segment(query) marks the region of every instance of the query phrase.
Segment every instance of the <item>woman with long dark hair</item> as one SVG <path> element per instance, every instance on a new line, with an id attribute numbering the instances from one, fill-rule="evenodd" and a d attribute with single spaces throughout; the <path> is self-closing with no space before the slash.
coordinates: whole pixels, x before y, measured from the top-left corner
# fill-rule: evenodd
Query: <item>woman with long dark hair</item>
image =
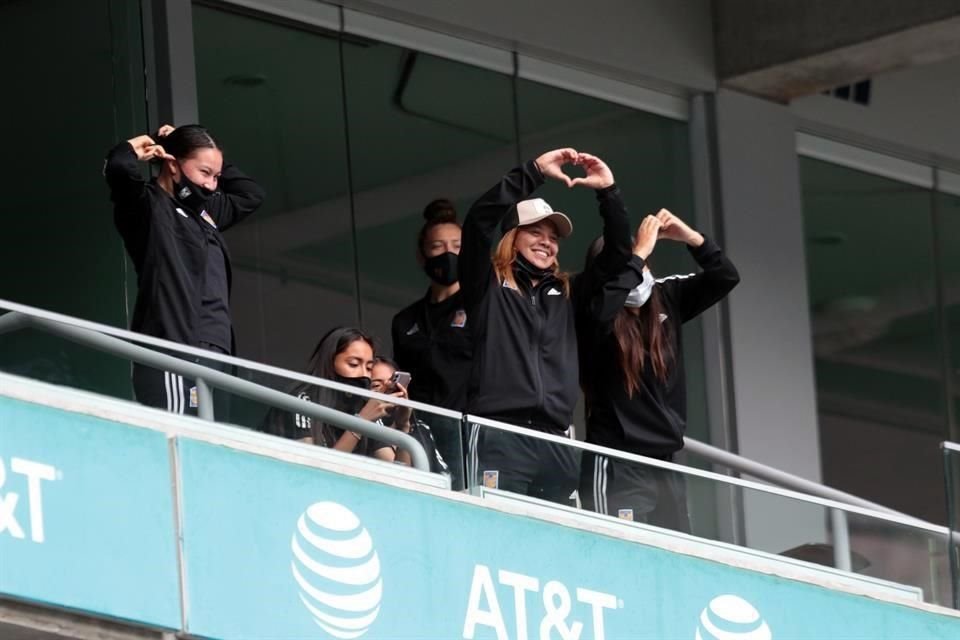
<path id="1" fill-rule="evenodd" d="M 399 368 L 412 374 L 410 393 L 413 400 L 455 410 L 463 410 L 466 397 L 466 386 L 472 360 L 472 347 L 468 320 L 460 287 L 458 268 L 461 243 L 461 230 L 453 203 L 444 198 L 429 203 L 423 211 L 424 223 L 417 238 L 416 255 L 418 263 L 430 280 L 426 295 L 394 316 L 392 324 L 393 355 Z"/>
<path id="2" fill-rule="evenodd" d="M 362 330 L 349 327 L 339 327 L 331 330 L 320 339 L 311 356 L 307 371 L 309 375 L 366 390 L 371 390 L 371 376 L 376 360 L 374 339 Z M 352 452 L 389 461 L 395 460 L 410 464 L 408 454 L 403 451 L 398 452 L 389 445 L 311 418 L 301 414 L 293 414 L 277 409 L 271 409 L 263 424 L 262 430 L 272 434 L 346 452 Z M 305 400 L 374 422 L 380 421 L 397 410 L 395 405 L 379 400 L 302 382 L 290 390 L 291 394 Z M 388 394 L 407 399 L 407 390 L 401 385 L 395 385 Z"/>
<path id="3" fill-rule="evenodd" d="M 581 359 L 581 384 L 586 398 L 587 442 L 670 462 L 682 447 L 686 424 L 686 392 L 681 327 L 727 295 L 740 280 L 737 271 L 718 246 L 665 209 L 643 219 L 634 238 L 633 256 L 620 274 L 578 307 L 578 335 Z M 581 468 L 580 498 L 586 508 L 628 520 L 641 521 L 683 531 L 690 530 L 684 482 L 680 474 L 607 456 L 586 453 Z M 647 263 L 659 239 L 683 242 L 702 270 L 698 273 L 655 279 Z M 587 270 L 602 250 L 604 239 L 599 237 L 591 247 L 586 261 Z"/>
<path id="4" fill-rule="evenodd" d="M 225 160 L 220 146 L 206 129 L 198 125 L 163 126 L 155 136 L 141 135 L 116 145 L 107 155 L 103 171 L 114 203 L 114 222 L 137 273 L 138 292 L 130 328 L 134 331 L 223 354 L 235 352 L 230 307 L 231 270 L 229 254 L 221 233 L 254 212 L 264 200 L 263 189 Z M 198 397 L 192 382 L 172 373 L 137 365 L 133 369 L 133 387 L 138 402 L 178 413 L 197 414 Z M 139 161 L 160 164 L 159 176 L 149 181 L 143 180 Z"/>
<path id="5" fill-rule="evenodd" d="M 468 389 L 467 412 L 549 434 L 564 435 L 570 426 L 578 395 L 576 342 L 573 298 L 620 271 L 630 257 L 629 229 L 624 205 L 610 169 L 599 158 L 567 148 L 551 151 L 510 171 L 472 206 L 464 224 L 461 255 L 461 286 L 473 332 L 475 357 Z M 578 485 L 580 461 L 571 448 L 536 438 L 475 426 L 470 435 L 470 476 L 488 486 L 566 504 Z M 569 217 L 553 210 L 544 200 L 528 198 L 549 176 L 571 187 L 581 185 L 595 190 L 608 244 L 593 263 L 588 277 L 571 286 L 570 278 L 560 268 L 557 258 L 561 240 L 573 232 Z M 563 165 L 579 165 L 587 176 L 572 179 L 563 172 Z M 496 243 L 498 226 L 503 235 Z"/>

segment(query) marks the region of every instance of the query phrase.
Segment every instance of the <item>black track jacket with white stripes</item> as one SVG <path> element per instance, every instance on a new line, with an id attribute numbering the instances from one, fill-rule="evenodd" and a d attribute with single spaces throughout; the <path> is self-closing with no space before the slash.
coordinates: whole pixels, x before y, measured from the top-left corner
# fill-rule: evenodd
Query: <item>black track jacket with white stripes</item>
<path id="1" fill-rule="evenodd" d="M 209 225 L 200 215 L 177 202 L 154 181 L 143 180 L 135 152 L 129 143 L 123 141 L 108 152 L 104 172 L 114 206 L 114 222 L 137 272 L 138 292 L 131 324 L 131 330 L 191 346 L 198 346 L 198 331 L 208 248 L 208 243 L 202 225 Z M 219 181 L 219 188 L 207 204 L 206 211 L 215 223 L 218 235 L 255 211 L 264 200 L 264 192 L 253 180 L 225 161 Z M 232 276 L 226 244 L 219 238 L 223 252 L 229 292 Z"/>
<path id="2" fill-rule="evenodd" d="M 551 275 L 534 286 L 523 272 L 514 270 L 518 289 L 499 282 L 491 262 L 491 253 L 499 225 L 514 204 L 528 196 L 545 181 L 535 162 L 530 161 L 512 170 L 473 204 L 464 222 L 459 263 L 461 290 L 472 331 L 474 360 L 467 395 L 467 409 L 470 413 L 557 434 L 564 432 L 570 425 L 579 393 L 577 373 L 578 363 L 573 299 L 565 294 L 563 281 Z M 596 192 L 608 243 L 593 265 L 598 274 L 590 282 L 601 282 L 623 270 L 630 257 L 628 219 L 619 190 L 613 186 Z"/>
<path id="3" fill-rule="evenodd" d="M 673 354 L 666 382 L 655 376 L 648 352 L 645 357 L 639 390 L 631 398 L 627 394 L 613 327 L 614 318 L 623 308 L 628 293 L 643 281 L 644 260 L 634 255 L 621 274 L 605 285 L 600 303 L 590 307 L 578 306 L 578 331 L 582 364 L 581 374 L 586 394 L 587 429 L 586 440 L 591 443 L 650 456 L 665 456 L 682 449 L 686 423 L 686 393 L 681 331 L 682 325 L 725 297 L 739 282 L 739 273 L 717 244 L 706 238 L 700 247 L 687 247 L 702 269 L 701 273 L 657 279 L 655 286 L 664 305 L 661 321 L 670 324 Z"/>

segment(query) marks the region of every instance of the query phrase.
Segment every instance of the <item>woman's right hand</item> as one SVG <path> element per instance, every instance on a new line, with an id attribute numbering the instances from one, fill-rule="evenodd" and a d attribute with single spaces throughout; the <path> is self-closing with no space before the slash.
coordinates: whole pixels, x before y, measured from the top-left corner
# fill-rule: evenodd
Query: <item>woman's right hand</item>
<path id="1" fill-rule="evenodd" d="M 372 422 L 378 420 L 386 415 L 389 410 L 394 406 L 390 403 L 382 401 L 378 399 L 369 399 L 357 415 L 359 417 Z"/>
<path id="2" fill-rule="evenodd" d="M 651 255 L 656 244 L 662 223 L 660 219 L 655 215 L 647 215 L 643 220 L 639 226 L 636 233 L 634 243 L 634 254 L 645 260 Z"/>
<path id="3" fill-rule="evenodd" d="M 138 161 L 149 161 L 155 159 L 161 159 L 174 160 L 176 159 L 165 151 L 162 146 L 158 144 L 149 135 L 141 135 L 127 141 L 136 153 Z"/>
<path id="4" fill-rule="evenodd" d="M 578 157 L 578 153 L 575 149 L 569 148 L 562 148 L 546 152 L 534 160 L 544 177 L 550 177 L 558 180 L 567 186 L 572 188 L 573 184 L 572 179 L 563 172 L 562 167 L 566 164 L 574 164 Z"/>

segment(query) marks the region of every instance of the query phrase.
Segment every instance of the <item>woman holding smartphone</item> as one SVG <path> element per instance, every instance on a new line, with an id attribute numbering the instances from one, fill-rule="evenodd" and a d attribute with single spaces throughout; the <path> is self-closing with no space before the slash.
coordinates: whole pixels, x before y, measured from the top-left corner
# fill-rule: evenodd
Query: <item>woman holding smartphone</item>
<path id="1" fill-rule="evenodd" d="M 450 470 L 435 441 L 433 432 L 428 424 L 418 418 L 415 411 L 408 408 L 397 405 L 387 411 L 386 415 L 378 420 L 380 424 L 397 429 L 414 437 L 424 448 L 430 463 L 430 471 L 437 473 L 449 474 Z M 408 388 L 412 380 L 411 373 L 397 370 L 397 364 L 392 360 L 384 356 L 376 356 L 372 370 L 371 390 L 388 395 Z M 392 447 L 395 461 L 410 465 L 409 455 Z M 390 459 L 389 452 L 384 451 L 378 458 L 383 459 Z"/>
<path id="2" fill-rule="evenodd" d="M 329 380 L 361 389 L 371 390 L 371 379 L 375 362 L 375 343 L 372 337 L 357 328 L 341 327 L 332 330 L 321 338 L 311 357 L 307 373 L 312 376 Z M 396 453 L 390 445 L 319 421 L 303 415 L 271 408 L 261 430 L 272 434 L 346 452 L 351 452 L 391 461 L 395 459 L 410 464 L 405 452 Z M 295 385 L 290 393 L 305 401 L 314 402 L 377 423 L 399 408 L 401 418 L 408 410 L 378 399 L 368 398 L 307 383 Z M 406 399 L 407 393 L 405 386 L 397 385 L 387 394 Z"/>

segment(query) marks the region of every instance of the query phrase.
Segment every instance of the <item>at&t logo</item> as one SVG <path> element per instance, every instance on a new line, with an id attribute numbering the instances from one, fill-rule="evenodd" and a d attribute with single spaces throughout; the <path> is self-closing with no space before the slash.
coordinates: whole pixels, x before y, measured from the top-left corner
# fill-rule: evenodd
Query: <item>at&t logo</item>
<path id="1" fill-rule="evenodd" d="M 25 539 L 23 512 L 27 511 L 29 519 L 29 528 L 30 540 L 36 543 L 43 543 L 45 539 L 42 482 L 55 480 L 58 476 L 56 468 L 50 465 L 12 456 L 9 463 L 9 470 L 0 457 L 0 535 L 7 534 L 17 539 Z M 22 476 L 25 481 L 25 486 L 20 482 L 16 475 Z M 22 488 L 14 487 L 18 483 Z M 19 510 L 17 505 L 24 505 Z M 26 496 L 22 493 L 26 488 Z"/>
<path id="2" fill-rule="evenodd" d="M 503 570 L 496 572 L 499 584 L 512 590 L 515 626 L 508 626 L 504 616 L 497 590 L 489 566 L 475 565 L 462 636 L 466 640 L 474 640 L 478 626 L 486 626 L 494 631 L 498 640 L 527 640 L 531 637 L 543 639 L 578 640 L 583 636 L 599 640 L 605 639 L 605 610 L 621 609 L 623 605 L 614 595 L 579 587 L 574 589 L 576 602 L 586 606 L 575 607 L 570 590 L 562 582 L 551 580 L 542 585 L 536 577 Z M 532 618 L 534 633 L 528 633 L 528 618 Z M 540 596 L 532 598 L 533 606 L 528 607 L 528 593 Z M 585 621 L 589 625 L 585 632 Z"/>
<path id="3" fill-rule="evenodd" d="M 728 594 L 715 597 L 701 613 L 694 640 L 771 640 L 772 636 L 771 630 L 755 607 L 745 600 L 735 595 Z"/>
<path id="4" fill-rule="evenodd" d="M 359 638 L 370 628 L 379 613 L 382 595 L 382 582 L 379 558 L 374 548 L 372 539 L 355 514 L 342 505 L 332 502 L 319 502 L 312 505 L 300 516 L 291 543 L 293 558 L 291 565 L 293 576 L 299 588 L 300 599 L 317 624 L 333 637 L 343 640 Z"/>

